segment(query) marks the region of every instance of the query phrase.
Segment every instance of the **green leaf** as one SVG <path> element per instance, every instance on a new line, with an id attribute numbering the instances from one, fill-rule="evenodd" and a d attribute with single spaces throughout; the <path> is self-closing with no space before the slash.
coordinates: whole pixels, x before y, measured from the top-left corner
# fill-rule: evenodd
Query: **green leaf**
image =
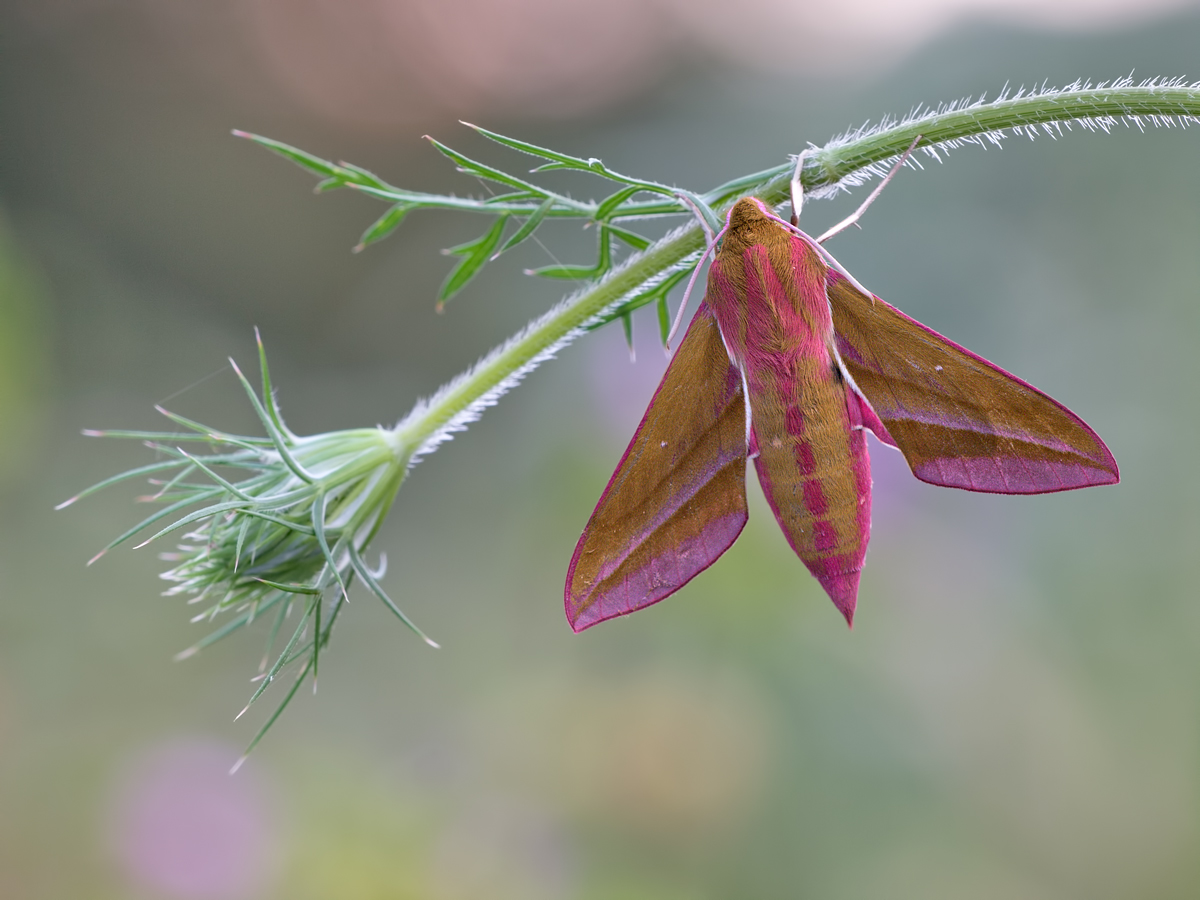
<path id="1" fill-rule="evenodd" d="M 314 484 L 316 479 L 296 461 L 289 449 L 288 444 L 294 442 L 295 438 L 283 425 L 281 420 L 277 424 L 276 420 L 278 416 L 271 398 L 272 412 L 269 413 L 255 393 L 253 388 L 236 364 L 230 357 L 230 364 L 248 396 L 255 411 L 258 415 L 282 460 L 297 477 L 308 484 Z M 265 382 L 264 389 L 269 390 L 269 382 Z"/>
<path id="2" fill-rule="evenodd" d="M 515 191 L 509 193 L 493 195 L 481 201 L 482 205 L 486 207 L 533 201 L 540 204 L 545 199 L 554 199 L 553 194 L 543 191 L 535 193 L 528 191 Z"/>
<path id="3" fill-rule="evenodd" d="M 368 170 L 353 164 L 343 162 L 336 164 L 279 141 L 235 129 L 233 135 L 250 140 L 295 163 L 306 170 L 323 178 L 315 188 L 315 192 L 323 192 L 351 185 L 374 188 L 381 190 L 395 190 L 390 185 Z"/>
<path id="4" fill-rule="evenodd" d="M 288 662 L 292 651 L 299 642 L 306 629 L 307 620 L 312 614 L 314 604 L 320 602 L 320 595 L 309 598 L 301 615 L 296 629 L 270 669 L 263 678 L 259 686 L 253 693 L 247 704 L 235 719 L 240 718 L 265 691 Z M 277 712 L 276 717 L 290 699 L 291 693 Z M 303 669 L 300 677 L 303 678 L 312 662 Z M 269 726 L 264 726 L 264 729 L 254 741 L 258 740 Z"/>
<path id="5" fill-rule="evenodd" d="M 463 260 L 453 269 L 440 289 L 438 296 L 438 308 L 459 292 L 477 273 L 493 254 L 503 234 L 509 215 L 505 214 L 499 217 L 489 231 L 476 240 L 449 248 L 443 252 L 448 255 L 462 256 Z"/>
<path id="6" fill-rule="evenodd" d="M 566 167 L 580 169 L 591 170 L 591 161 L 585 160 L 545 148 L 520 140 L 504 136 L 467 122 L 462 122 L 467 126 L 486 138 L 493 141 L 533 156 L 554 161 L 561 164 L 559 168 Z"/>
<path id="7" fill-rule="evenodd" d="M 607 222 L 615 210 L 636 194 L 641 192 L 641 188 L 637 186 L 629 186 L 609 196 L 598 207 L 594 217 L 597 222 Z"/>
<path id="8" fill-rule="evenodd" d="M 318 589 L 309 585 L 293 584 L 286 584 L 273 581 L 259 577 L 254 577 L 255 580 L 283 592 L 316 595 L 321 593 Z"/>
<path id="9" fill-rule="evenodd" d="M 348 597 L 348 587 L 343 579 L 335 557 L 328 542 L 324 527 L 325 523 L 326 495 L 320 491 L 313 499 L 311 511 L 311 523 L 319 545 L 325 558 L 328 569 L 335 578 L 343 596 Z M 334 547 L 340 550 L 341 538 Z M 319 632 L 319 618 L 318 620 L 318 634 Z"/>
<path id="10" fill-rule="evenodd" d="M 639 251 L 646 250 L 652 242 L 647 238 L 637 233 L 608 223 L 607 227 L 614 237 L 618 238 L 628 245 Z"/>
<path id="11" fill-rule="evenodd" d="M 545 196 L 545 191 L 532 184 L 474 160 L 430 137 L 428 139 L 439 152 L 456 162 L 462 171 L 492 181 L 525 191 L 540 197 Z"/>
<path id="12" fill-rule="evenodd" d="M 724 222 L 704 200 L 692 192 L 678 189 L 675 194 L 683 203 L 684 207 L 701 219 L 709 231 L 714 235 L 724 227 Z"/>
<path id="13" fill-rule="evenodd" d="M 236 136 L 250 140 L 293 162 L 312 173 L 329 178 L 341 178 L 339 167 L 329 161 L 279 141 L 235 129 L 232 133 Z"/>
<path id="14" fill-rule="evenodd" d="M 236 772 L 286 708 L 294 697 L 312 665 L 311 658 L 301 670 L 290 690 L 271 716 L 267 720 L 247 747 L 242 756 L 232 767 L 230 775 Z"/>
<path id="15" fill-rule="evenodd" d="M 660 293 L 657 299 L 657 315 L 660 333 L 660 339 L 665 348 L 668 344 L 668 339 L 672 325 L 672 321 L 667 300 L 667 292 Z"/>
<path id="16" fill-rule="evenodd" d="M 491 258 L 494 259 L 503 253 L 515 247 L 531 236 L 544 219 L 554 204 L 554 197 L 548 197 L 526 220 L 520 227 Z"/>
<path id="17" fill-rule="evenodd" d="M 247 523 L 250 518 L 256 518 L 282 526 L 290 531 L 294 531 L 302 534 L 315 536 L 315 530 L 308 526 L 293 521 L 256 510 L 251 507 L 241 511 L 242 515 L 247 517 Z"/>
<path id="18" fill-rule="evenodd" d="M 220 513 L 243 509 L 247 502 L 240 500 L 212 504 L 182 517 L 145 540 L 140 544 L 136 545 L 134 549 L 139 549 L 167 534 L 185 527 L 195 522 L 215 517 Z M 174 512 L 179 507 L 194 504 L 198 500 L 193 497 L 167 508 L 163 512 Z M 162 517 L 161 513 L 155 516 L 146 518 L 139 528 L 148 523 L 153 519 Z"/>
<path id="19" fill-rule="evenodd" d="M 196 467 L 202 471 L 217 484 L 234 496 L 249 503 L 254 503 L 254 498 L 243 491 L 235 485 L 224 478 L 203 462 L 200 458 L 192 456 L 181 449 L 175 449 L 175 453 L 187 459 Z"/>
<path id="20" fill-rule="evenodd" d="M 282 416 L 277 404 L 270 377 L 268 362 L 263 341 L 259 329 L 255 326 L 255 334 L 260 363 L 260 374 L 264 401 L 272 422 L 281 434 L 286 435 L 289 439 L 289 443 L 294 442 L 295 437 L 286 426 L 283 421 Z"/>
<path id="21" fill-rule="evenodd" d="M 163 462 L 159 462 L 132 469 L 105 479 L 83 490 L 55 507 L 56 510 L 64 509 L 78 501 L 109 486 L 147 474 L 151 474 L 176 468 L 182 464 L 179 460 L 170 460 Z M 130 435 L 136 436 L 136 433 Z"/>
<path id="22" fill-rule="evenodd" d="M 581 160 L 577 162 L 551 162 L 538 166 L 531 171 L 535 173 L 541 173 L 549 171 L 559 171 L 568 170 L 594 172 L 592 165 L 587 161 Z"/>
<path id="23" fill-rule="evenodd" d="M 583 266 L 555 265 L 531 270 L 527 270 L 527 274 L 548 278 L 566 280 L 588 280 L 596 278 L 608 271 L 611 267 L 611 242 L 610 227 L 602 224 L 599 229 L 599 253 L 597 263 L 591 267 Z"/>
<path id="24" fill-rule="evenodd" d="M 175 413 L 157 404 L 155 410 L 180 426 L 198 433 L 194 435 L 171 433 L 143 432 L 104 432 L 103 436 L 121 436 L 151 440 L 177 441 L 182 440 L 201 440 L 209 443 L 237 445 L 252 450 L 256 447 L 269 446 L 271 442 L 267 439 L 227 434 Z"/>
<path id="25" fill-rule="evenodd" d="M 584 171 L 634 186 L 639 190 L 671 196 L 676 195 L 674 189 L 657 183 L 625 176 L 606 167 L 600 159 L 594 158 L 585 159 L 557 152 L 530 143 L 507 137 L 465 122 L 464 124 L 491 140 L 522 152 L 551 161 L 534 169 L 534 172 L 565 170 Z"/>
<path id="26" fill-rule="evenodd" d="M 596 277 L 600 270 L 596 267 L 580 266 L 556 265 L 527 270 L 527 274 L 540 277 L 558 280 L 586 281 Z"/>
<path id="27" fill-rule="evenodd" d="M 88 561 L 89 565 L 94 562 L 110 550 L 127 540 L 153 523 L 182 510 L 196 503 L 215 498 L 224 492 L 219 488 L 213 488 L 207 492 L 198 492 L 166 507 L 147 517 L 112 541 Z"/>
<path id="28" fill-rule="evenodd" d="M 352 173 L 358 178 L 346 179 L 362 185 L 375 187 L 381 189 L 390 189 L 390 185 L 368 170 L 351 163 L 343 161 L 338 163 L 339 173 L 345 177 L 345 173 Z"/>
<path id="29" fill-rule="evenodd" d="M 360 252 L 367 246 L 384 238 L 400 225 L 410 208 L 407 204 L 397 203 L 391 207 L 364 232 L 358 244 L 354 248 L 354 252 Z"/>
<path id="30" fill-rule="evenodd" d="M 666 298 L 671 289 L 691 273 L 691 268 L 683 268 L 673 272 L 655 286 L 635 295 L 598 321 L 588 326 L 588 330 L 595 330 L 654 301 L 666 302 Z"/>

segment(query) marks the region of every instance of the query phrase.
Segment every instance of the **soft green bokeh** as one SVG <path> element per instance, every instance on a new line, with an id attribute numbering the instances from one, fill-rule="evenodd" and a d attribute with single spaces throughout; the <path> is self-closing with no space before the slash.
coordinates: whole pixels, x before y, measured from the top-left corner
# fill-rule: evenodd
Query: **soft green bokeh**
<path id="1" fill-rule="evenodd" d="M 47 380 L 52 366 L 51 347 L 48 338 L 48 316 L 46 292 L 34 269 L 17 244 L 8 222 L 0 219 L 0 483 L 22 476 L 38 439 L 48 385 Z"/>
<path id="2" fill-rule="evenodd" d="M 430 651 L 368 596 L 354 596 L 321 663 L 320 694 L 302 693 L 251 758 L 281 842 L 272 897 L 707 900 L 711 898 L 1190 898 L 1200 893 L 1200 563 L 1200 482 L 1194 474 L 1200 322 L 1200 132 L 1122 130 L 953 152 L 945 165 L 900 175 L 857 230 L 830 247 L 862 283 L 910 314 L 1044 389 L 1088 419 L 1122 464 L 1121 486 L 1027 499 L 972 495 L 919 485 L 889 451 L 875 447 L 875 527 L 853 632 L 789 551 L 753 484 L 750 525 L 729 554 L 675 598 L 575 637 L 561 613 L 562 580 L 575 541 L 652 391 L 662 364 L 650 342 L 631 371 L 619 327 L 583 339 L 411 473 L 374 547 L 390 557 L 385 588 L 445 649 Z M 253 324 L 262 328 L 286 420 L 299 433 L 387 424 L 557 298 L 560 285 L 524 279 L 519 270 L 551 262 L 532 241 L 474 281 L 441 317 L 432 302 L 450 263 L 436 252 L 478 234 L 479 221 L 415 217 L 358 257 L 348 251 L 381 208 L 358 196 L 311 197 L 307 177 L 226 133 L 239 126 L 374 168 L 404 187 L 476 191 L 417 138 L 423 129 L 479 158 L 488 151 L 446 116 L 399 140 L 326 123 L 263 92 L 237 92 L 182 68 L 129 10 L 82 29 L 0 26 L 0 195 L 10 227 L 0 234 L 0 455 L 24 446 L 16 470 L 0 463 L 0 898 L 172 897 L 133 882 L 112 844 L 122 773 L 147 748 L 195 735 L 241 750 L 261 720 L 230 723 L 251 692 L 262 638 L 244 633 L 179 665 L 170 658 L 202 634 L 179 598 L 161 599 L 154 550 L 114 551 L 89 570 L 82 564 L 140 513 L 121 489 L 54 514 L 50 507 L 90 483 L 151 456 L 133 445 L 82 439 L 80 427 L 161 428 L 153 403 L 234 432 L 257 426 L 224 357 L 254 367 Z M 575 122 L 489 120 L 481 124 L 662 181 L 703 189 L 880 115 L 1015 83 L 1193 72 L 1200 20 L 1194 14 L 1128 31 L 1069 37 L 966 27 L 884 73 L 829 72 L 786 81 L 713 67 L 680 72 L 621 107 Z M 561 230 L 548 247 L 563 263 L 587 260 L 594 238 Z M 813 231 L 850 211 L 857 196 L 805 209 Z"/>

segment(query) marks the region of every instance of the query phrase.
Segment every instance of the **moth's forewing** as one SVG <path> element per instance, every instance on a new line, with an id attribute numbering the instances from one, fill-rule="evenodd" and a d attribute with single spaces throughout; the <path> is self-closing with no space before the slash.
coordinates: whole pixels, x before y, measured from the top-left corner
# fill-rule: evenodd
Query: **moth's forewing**
<path id="1" fill-rule="evenodd" d="M 828 283 L 837 348 L 853 380 L 874 409 L 918 478 L 932 484 L 978 491 L 1011 494 L 1044 493 L 1118 482 L 1118 471 L 1114 457 L 1094 431 L 1066 407 L 1025 382 L 907 316 L 877 298 L 864 295 L 836 270 L 829 270 Z"/>
<path id="2" fill-rule="evenodd" d="M 740 373 L 730 362 L 711 311 L 702 302 L 636 432 L 580 538 L 567 575 L 564 607 L 573 630 L 579 631 L 604 620 L 629 613 L 664 599 L 714 562 L 732 544 L 746 523 L 745 477 L 747 422 Z"/>

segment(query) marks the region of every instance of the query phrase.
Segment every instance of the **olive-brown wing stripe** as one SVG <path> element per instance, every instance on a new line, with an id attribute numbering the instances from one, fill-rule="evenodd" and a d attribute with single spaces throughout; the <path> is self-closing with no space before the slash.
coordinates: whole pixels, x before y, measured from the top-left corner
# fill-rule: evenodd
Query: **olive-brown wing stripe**
<path id="1" fill-rule="evenodd" d="M 837 348 L 850 374 L 899 447 L 917 477 L 929 483 L 978 491 L 1015 494 L 1050 492 L 1118 482 L 1117 462 L 1099 437 L 1074 413 L 1036 388 L 910 318 L 878 298 L 862 294 L 839 273 L 831 269 L 828 280 Z"/>
<path id="2" fill-rule="evenodd" d="M 567 575 L 564 609 L 575 632 L 612 617 L 626 614 L 662 600 L 716 560 L 735 540 L 748 518 L 745 495 L 746 413 L 739 371 L 730 363 L 712 312 L 702 302 L 636 432 L 580 538 Z"/>

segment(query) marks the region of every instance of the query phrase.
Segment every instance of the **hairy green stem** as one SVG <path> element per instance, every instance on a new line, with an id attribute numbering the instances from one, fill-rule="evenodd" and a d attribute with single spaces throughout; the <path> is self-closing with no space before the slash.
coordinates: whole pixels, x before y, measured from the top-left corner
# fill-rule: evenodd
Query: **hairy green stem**
<path id="1" fill-rule="evenodd" d="M 1107 130 L 1122 122 L 1133 125 L 1186 123 L 1200 115 L 1200 86 L 1171 84 L 1055 91 L 943 109 L 907 118 L 893 126 L 874 129 L 861 137 L 834 141 L 806 156 L 802 181 L 807 192 L 833 187 L 862 170 L 894 160 L 920 135 L 919 148 L 953 147 L 966 142 L 978 143 L 1011 131 L 1033 133 L 1059 134 L 1062 126 L 1075 122 L 1091 130 Z M 733 182 L 721 188 L 714 200 L 727 203 L 748 190 L 776 205 L 786 199 L 793 167 L 784 165 L 760 174 L 767 177 L 754 186 Z"/>
<path id="2" fill-rule="evenodd" d="M 918 147 L 932 154 L 968 142 L 996 141 L 1007 132 L 1028 133 L 1045 130 L 1054 133 L 1072 124 L 1105 131 L 1122 122 L 1133 125 L 1190 123 L 1200 118 L 1200 86 L 1171 83 L 1135 86 L 1126 84 L 1106 88 L 1081 86 L 971 104 L 955 104 L 830 142 L 806 156 L 802 179 L 806 191 L 832 190 L 898 157 L 921 135 Z M 590 288 L 568 298 L 419 406 L 396 427 L 396 435 L 416 459 L 465 425 L 527 373 L 583 332 L 585 326 L 653 279 L 660 277 L 703 247 L 704 235 L 698 222 L 665 237 Z M 739 197 L 751 193 L 776 206 L 786 199 L 794 165 L 789 163 L 724 184 L 701 197 L 722 213 Z"/>
<path id="3" fill-rule="evenodd" d="M 519 379 L 583 332 L 588 324 L 644 284 L 703 248 L 705 235 L 697 225 L 677 231 L 640 253 L 592 287 L 564 301 L 483 359 L 464 375 L 446 385 L 396 426 L 395 435 L 400 444 L 409 448 L 414 458 L 429 452 L 449 434 L 474 418 Z"/>

